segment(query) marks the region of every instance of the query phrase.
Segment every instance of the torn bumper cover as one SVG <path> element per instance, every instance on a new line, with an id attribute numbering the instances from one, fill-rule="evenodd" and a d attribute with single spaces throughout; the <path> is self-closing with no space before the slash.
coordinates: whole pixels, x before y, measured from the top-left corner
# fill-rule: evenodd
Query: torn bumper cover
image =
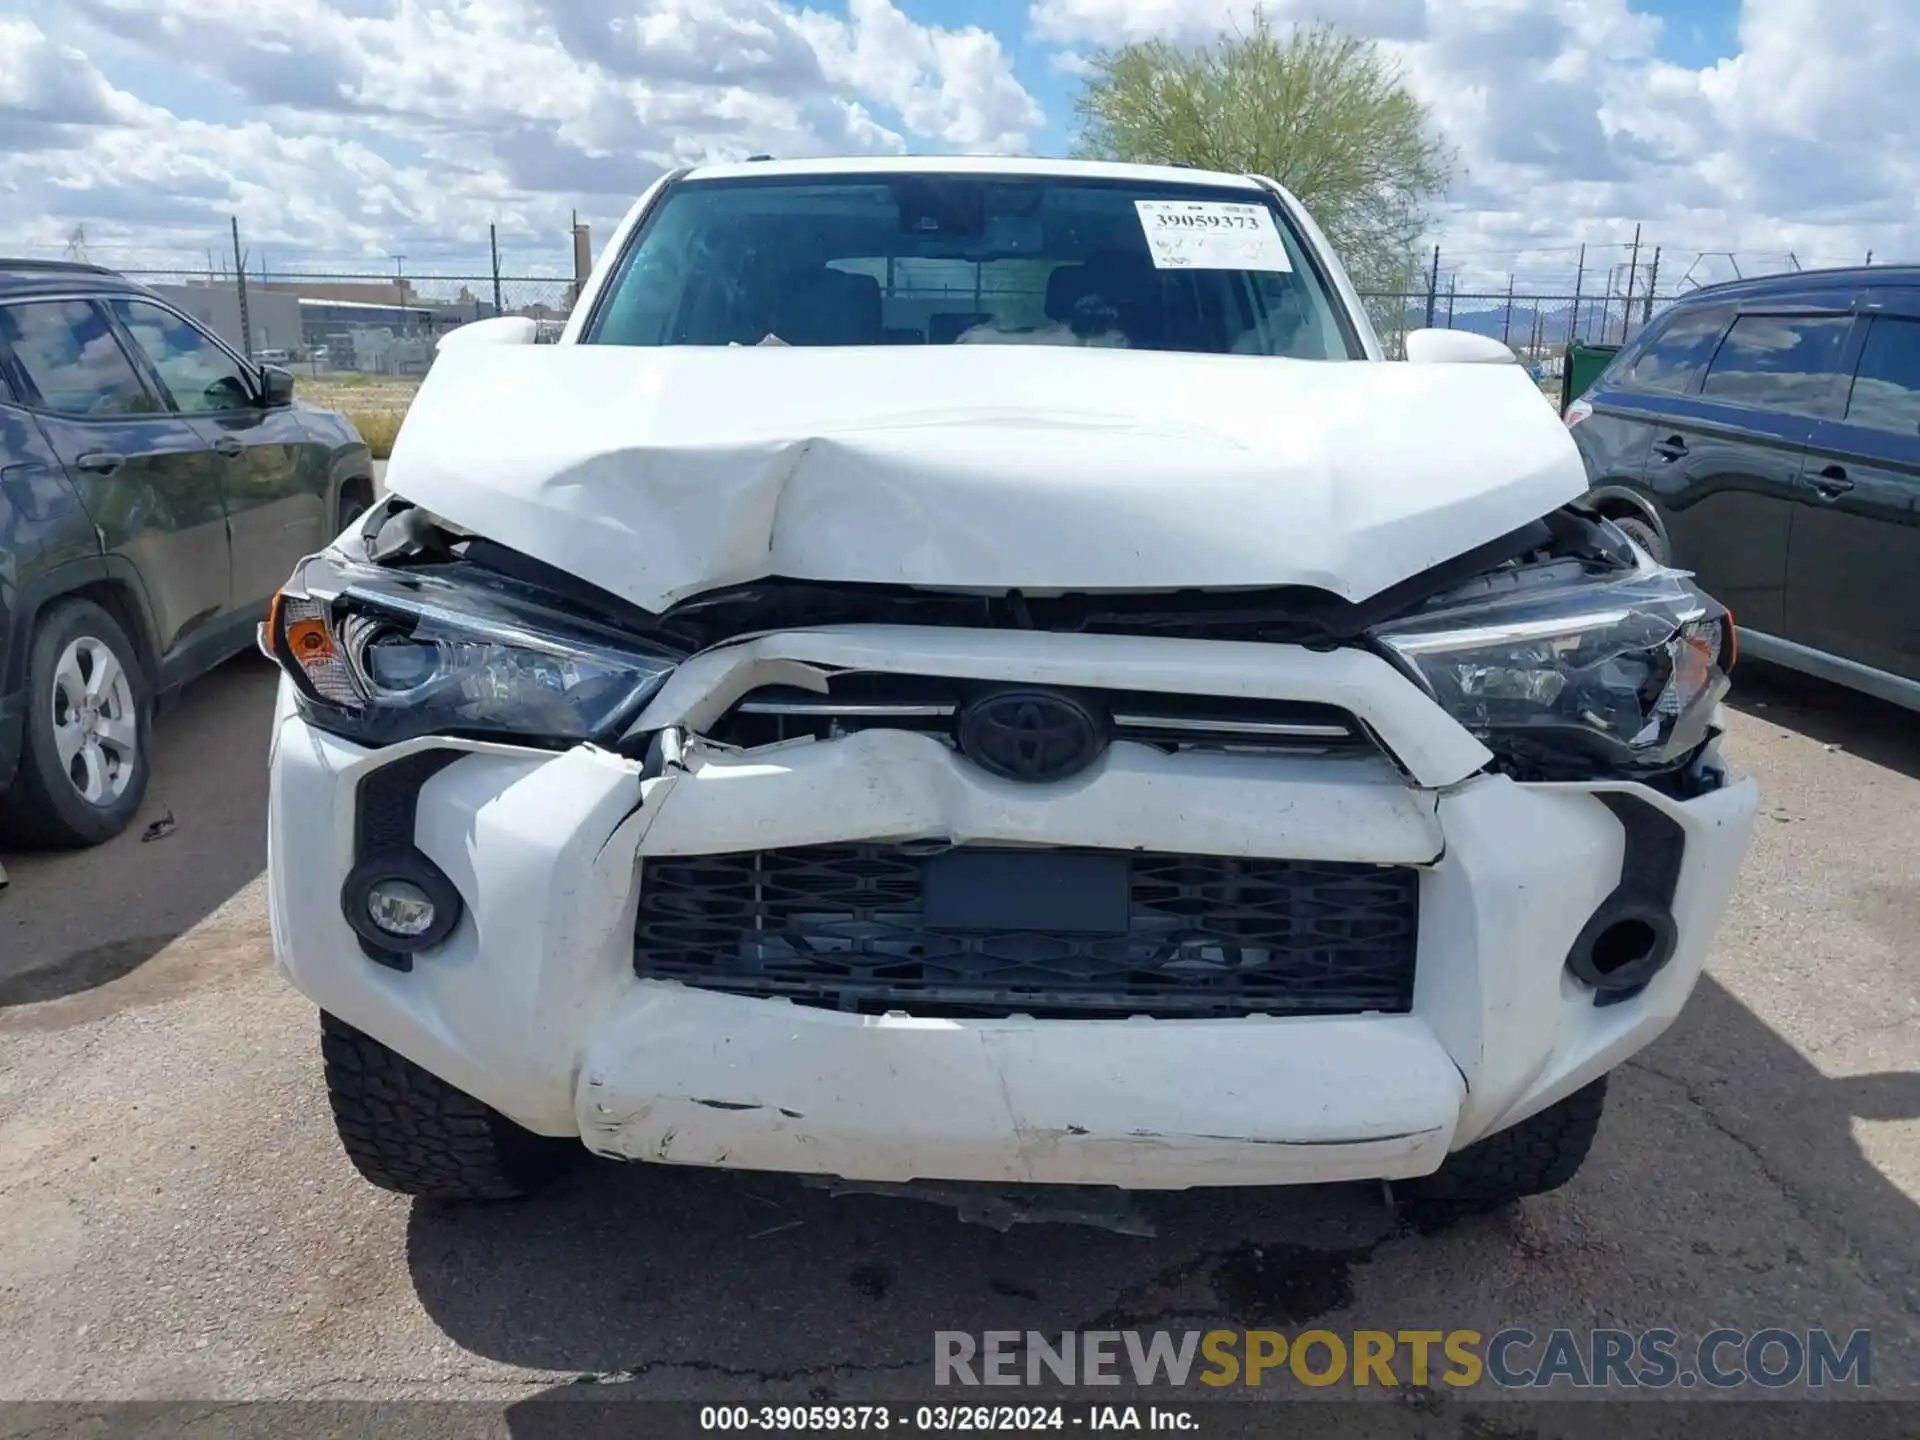
<path id="1" fill-rule="evenodd" d="M 1684 801 L 1632 783 L 1529 785 L 1479 771 L 1478 745 L 1386 664 L 1266 646 L 1260 683 L 1287 695 L 1332 695 L 1379 737 L 1408 736 L 1409 756 L 1256 755 L 1165 750 L 1120 740 L 1074 780 L 1040 787 L 995 778 L 931 735 L 886 728 L 742 751 L 691 739 L 647 765 L 587 746 L 559 753 L 429 737 L 371 752 L 305 724 L 285 694 L 276 724 L 270 835 L 271 913 L 280 966 L 318 1004 L 537 1133 L 574 1136 L 607 1156 L 899 1182 L 928 1179 L 1166 1188 L 1412 1177 L 1432 1172 L 1448 1153 L 1564 1098 L 1648 1043 L 1674 1019 L 1694 985 L 1749 837 L 1752 783 L 1720 784 Z M 965 1013 L 965 1007 L 857 1006 L 654 978 L 637 962 L 646 888 L 686 859 L 852 847 L 1021 847 L 1309 862 L 1406 877 L 1417 911 L 1401 1000 L 1349 1012 L 1188 1016 L 1149 1002 L 1096 1019 Z M 342 916 L 341 893 L 375 805 L 397 784 L 413 844 L 457 890 L 463 909 L 450 935 L 403 970 L 372 960 Z M 1631 992 L 1608 1004 L 1567 963 L 1592 921 L 1646 870 L 1628 851 L 1649 828 L 1669 840 L 1660 896 L 1673 925 L 1665 962 Z M 707 719 L 805 649 L 786 635 L 721 674 L 686 667 L 642 719 L 649 726 Z M 1140 682 L 1177 647 L 1193 658 L 1233 647 L 1052 636 L 1045 663 L 1082 666 L 1081 683 Z M 1008 647 L 979 661 L 1004 676 L 1024 663 L 1021 636 L 928 641 Z M 1195 678 L 1177 667 L 1143 688 L 1173 690 Z"/>

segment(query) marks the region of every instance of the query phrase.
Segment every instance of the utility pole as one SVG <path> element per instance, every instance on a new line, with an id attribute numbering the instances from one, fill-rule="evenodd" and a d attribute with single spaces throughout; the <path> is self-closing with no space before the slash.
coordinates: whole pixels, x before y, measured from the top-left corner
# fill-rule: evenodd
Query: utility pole
<path id="1" fill-rule="evenodd" d="M 402 254 L 395 254 L 391 256 L 395 264 L 396 290 L 396 301 L 397 305 L 404 307 L 406 303 L 406 287 L 403 274 L 403 262 L 406 257 Z"/>
<path id="2" fill-rule="evenodd" d="M 1648 281 L 1644 297 L 1642 319 L 1643 327 L 1650 322 L 1652 308 L 1657 287 L 1662 247 L 1656 246 L 1651 262 Z"/>
<path id="3" fill-rule="evenodd" d="M 1577 343 L 1579 314 L 1584 275 L 1585 243 L 1580 246 L 1575 288 L 1572 304 L 1569 326 L 1569 345 Z"/>
<path id="4" fill-rule="evenodd" d="M 1440 254 L 1440 246 L 1436 244 L 1433 250 L 1427 293 L 1425 327 L 1433 328 L 1436 313 L 1437 293 L 1437 282 Z"/>
<path id="5" fill-rule="evenodd" d="M 495 225 L 490 224 L 489 230 L 494 315 L 498 316 L 504 313 L 502 302 L 499 255 L 497 243 L 497 230 Z"/>
<path id="6" fill-rule="evenodd" d="M 1515 282 L 1514 275 L 1510 272 L 1503 327 L 1502 340 L 1503 344 L 1510 344 L 1511 325 L 1513 314 L 1514 292 Z"/>
<path id="7" fill-rule="evenodd" d="M 1620 343 L 1625 344 L 1630 326 L 1638 257 L 1641 241 L 1641 226 L 1637 223 L 1632 244 L 1630 261 L 1623 308 L 1623 319 Z"/>
<path id="8" fill-rule="evenodd" d="M 574 214 L 572 237 L 574 281 L 569 293 L 569 308 L 577 304 L 592 269 L 592 257 L 590 227 L 579 223 L 576 210 Z"/>
<path id="9" fill-rule="evenodd" d="M 244 263 L 244 258 L 241 252 L 237 216 L 230 217 L 236 276 L 237 298 L 243 355 L 248 359 L 252 359 L 251 335 Z"/>

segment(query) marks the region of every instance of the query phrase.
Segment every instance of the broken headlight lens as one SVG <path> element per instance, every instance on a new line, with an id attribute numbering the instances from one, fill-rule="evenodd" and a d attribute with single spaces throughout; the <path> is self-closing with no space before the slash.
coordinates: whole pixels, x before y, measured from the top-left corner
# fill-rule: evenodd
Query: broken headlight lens
<path id="1" fill-rule="evenodd" d="M 1580 582 L 1450 604 L 1445 601 L 1374 631 L 1375 639 L 1417 676 L 1435 699 L 1513 769 L 1538 778 L 1573 778 L 1598 773 L 1655 773 L 1680 764 L 1707 738 L 1716 706 L 1727 691 L 1736 643 L 1731 615 L 1677 571 L 1644 568 L 1623 579 Z"/>
<path id="2" fill-rule="evenodd" d="M 376 747 L 428 734 L 480 736 L 549 743 L 572 743 L 609 737 L 630 722 L 672 671 L 680 657 L 560 608 L 533 586 L 448 565 L 394 571 L 327 553 L 308 559 L 272 604 L 263 645 L 295 681 L 306 717 L 324 729 Z"/>

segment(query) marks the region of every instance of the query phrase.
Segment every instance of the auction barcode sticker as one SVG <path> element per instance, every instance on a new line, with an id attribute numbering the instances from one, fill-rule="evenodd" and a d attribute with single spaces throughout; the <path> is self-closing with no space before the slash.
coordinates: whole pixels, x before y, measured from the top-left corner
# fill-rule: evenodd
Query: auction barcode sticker
<path id="1" fill-rule="evenodd" d="M 1139 201 L 1135 202 L 1155 268 L 1168 269 L 1211 269 L 1290 272 L 1292 267 L 1270 211 L 1264 204 L 1202 201 Z"/>

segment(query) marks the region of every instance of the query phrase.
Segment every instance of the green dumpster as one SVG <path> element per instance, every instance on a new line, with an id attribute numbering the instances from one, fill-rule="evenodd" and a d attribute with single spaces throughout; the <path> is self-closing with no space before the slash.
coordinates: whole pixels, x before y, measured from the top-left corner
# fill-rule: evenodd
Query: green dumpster
<path id="1" fill-rule="evenodd" d="M 1565 351 L 1562 374 L 1560 408 L 1561 414 L 1591 386 L 1621 347 L 1617 345 L 1596 345 L 1573 343 Z"/>

